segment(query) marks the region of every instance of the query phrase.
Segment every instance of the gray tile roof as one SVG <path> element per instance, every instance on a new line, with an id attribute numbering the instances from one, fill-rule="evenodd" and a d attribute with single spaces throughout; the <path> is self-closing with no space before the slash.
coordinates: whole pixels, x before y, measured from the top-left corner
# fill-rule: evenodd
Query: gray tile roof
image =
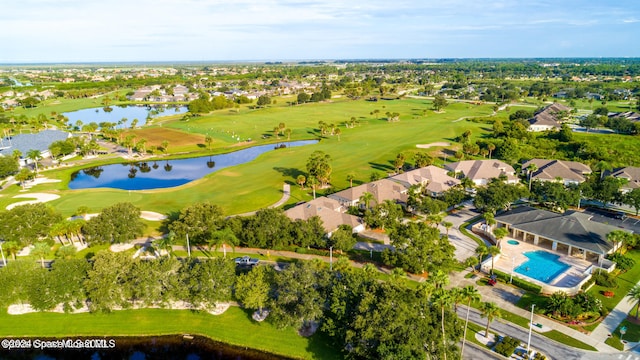
<path id="1" fill-rule="evenodd" d="M 578 212 L 568 212 L 564 214 L 559 214 L 543 210 L 536 209 L 526 206 L 522 206 L 496 216 L 495 217 L 496 222 L 507 224 L 513 228 L 567 245 L 587 250 L 591 252 L 604 255 L 613 249 L 613 244 L 607 240 L 607 234 L 615 230 L 619 230 L 617 227 L 589 220 L 592 216 Z"/>
<path id="2" fill-rule="evenodd" d="M 71 134 L 58 130 L 46 130 L 33 134 L 22 134 L 14 135 L 9 138 L 3 137 L 0 146 L 0 154 L 7 156 L 11 155 L 16 148 L 23 154 L 23 158 L 26 157 L 27 152 L 31 150 L 38 150 L 42 152 L 48 151 L 49 145 L 54 142 L 64 140 L 68 138 Z"/>

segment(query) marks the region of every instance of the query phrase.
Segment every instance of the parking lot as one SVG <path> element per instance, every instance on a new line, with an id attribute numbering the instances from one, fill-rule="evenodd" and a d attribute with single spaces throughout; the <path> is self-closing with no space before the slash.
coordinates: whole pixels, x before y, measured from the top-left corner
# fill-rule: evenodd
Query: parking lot
<path id="1" fill-rule="evenodd" d="M 640 220 L 632 217 L 628 217 L 622 220 L 616 219 L 610 215 L 606 215 L 602 214 L 596 210 L 593 210 L 588 208 L 584 210 L 584 214 L 589 214 L 593 216 L 590 220 L 603 223 L 618 227 L 622 229 L 628 230 L 632 231 L 636 233 L 640 233 Z"/>

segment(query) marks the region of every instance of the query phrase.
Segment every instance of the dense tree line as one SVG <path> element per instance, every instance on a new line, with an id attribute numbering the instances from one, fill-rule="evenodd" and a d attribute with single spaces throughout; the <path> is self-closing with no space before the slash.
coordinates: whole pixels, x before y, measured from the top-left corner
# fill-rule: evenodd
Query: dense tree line
<path id="1" fill-rule="evenodd" d="M 445 352 L 448 359 L 459 359 L 459 350 L 456 345 L 462 334 L 462 324 L 451 308 L 455 301 L 441 287 L 444 280 L 437 276 L 431 277 L 417 289 L 408 288 L 401 275 L 395 274 L 389 282 L 380 282 L 373 275 L 373 267 L 354 268 L 344 261 L 338 261 L 331 271 L 326 264 L 316 261 L 293 263 L 280 272 L 268 266 L 258 266 L 238 276 L 233 261 L 219 257 L 208 260 L 165 257 L 153 260 L 133 259 L 130 254 L 101 251 L 88 261 L 84 259 L 56 260 L 50 269 L 41 268 L 31 261 L 13 261 L 0 271 L 0 305 L 29 304 L 37 311 L 51 310 L 59 306 L 67 313 L 86 306 L 93 312 L 109 312 L 114 310 L 143 307 L 175 308 L 179 303 L 195 310 L 208 311 L 213 309 L 220 303 L 237 300 L 246 308 L 258 310 L 269 309 L 267 320 L 280 328 L 293 327 L 305 332 L 317 327 L 349 358 L 357 359 L 392 358 L 399 359 L 442 358 Z"/>

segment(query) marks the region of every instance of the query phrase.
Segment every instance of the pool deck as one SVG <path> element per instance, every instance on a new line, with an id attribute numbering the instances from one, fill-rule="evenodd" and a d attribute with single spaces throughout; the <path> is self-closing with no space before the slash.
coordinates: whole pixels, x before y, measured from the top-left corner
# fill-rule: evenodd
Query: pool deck
<path id="1" fill-rule="evenodd" d="M 549 285 L 560 287 L 573 287 L 585 278 L 583 274 L 589 266 L 595 265 L 594 264 L 579 257 L 573 257 L 567 256 L 566 252 L 563 253 L 555 251 L 518 240 L 520 244 L 516 245 L 509 244 L 508 241 L 513 239 L 507 237 L 501 243 L 501 256 L 495 262 L 495 268 L 507 274 L 511 274 L 513 264 L 513 270 L 530 259 L 522 253 L 533 251 L 543 250 L 561 256 L 558 260 L 570 266 L 567 270 L 555 278 Z M 537 281 L 522 274 L 517 273 L 513 271 L 514 276 L 530 279 Z"/>

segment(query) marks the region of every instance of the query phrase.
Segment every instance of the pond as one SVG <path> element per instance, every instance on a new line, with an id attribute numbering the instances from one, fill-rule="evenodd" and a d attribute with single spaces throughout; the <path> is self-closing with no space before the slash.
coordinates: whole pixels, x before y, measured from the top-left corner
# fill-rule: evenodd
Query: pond
<path id="1" fill-rule="evenodd" d="M 171 115 L 186 113 L 188 110 L 186 106 L 171 107 L 161 106 L 125 105 L 127 106 L 111 106 L 107 109 L 102 107 L 79 110 L 62 114 L 69 119 L 69 123 L 74 127 L 79 120 L 83 124 L 109 122 L 117 124 L 117 127 L 130 127 L 134 118 L 138 120 L 137 126 L 145 125 L 148 117 L 153 118 Z M 127 123 L 121 123 L 122 119 L 127 119 Z"/>
<path id="2" fill-rule="evenodd" d="M 131 162 L 127 164 L 117 164 L 88 168 L 72 173 L 69 189 L 106 188 L 113 188 L 125 190 L 143 190 L 176 187 L 201 178 L 211 173 L 228 167 L 245 163 L 253 160 L 264 153 L 275 149 L 308 145 L 317 143 L 317 140 L 307 140 L 303 141 L 295 141 L 277 144 L 262 145 L 224 154 L 185 159 Z"/>

